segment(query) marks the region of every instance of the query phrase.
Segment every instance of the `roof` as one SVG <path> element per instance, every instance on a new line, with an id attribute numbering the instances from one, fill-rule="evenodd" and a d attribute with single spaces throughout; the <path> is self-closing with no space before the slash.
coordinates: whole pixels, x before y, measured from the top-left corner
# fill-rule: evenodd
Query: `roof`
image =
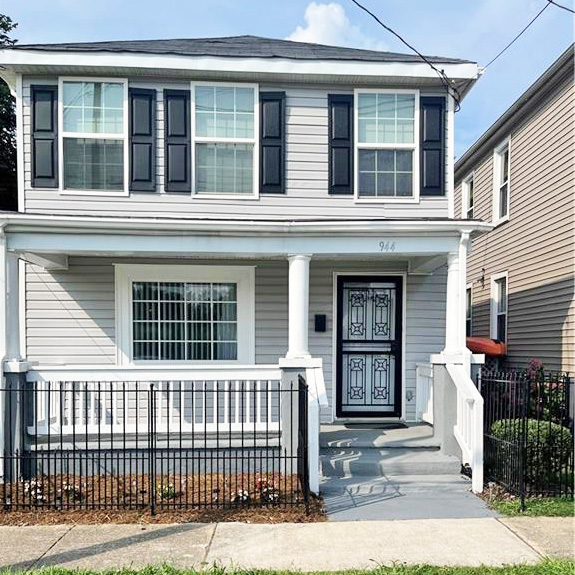
<path id="1" fill-rule="evenodd" d="M 464 177 L 489 153 L 505 138 L 518 128 L 534 113 L 542 109 L 549 100 L 568 80 L 573 82 L 574 70 L 575 44 L 571 44 L 563 53 L 470 147 L 464 153 L 455 164 L 455 180 L 459 181 Z"/>
<path id="2" fill-rule="evenodd" d="M 58 52 L 99 52 L 132 53 L 193 56 L 229 57 L 240 58 L 277 58 L 299 60 L 339 60 L 348 61 L 421 63 L 421 58 L 413 54 L 404 54 L 298 42 L 245 35 L 233 37 L 153 40 L 115 41 L 80 43 L 41 44 L 16 45 L 11 49 L 20 51 L 27 50 Z M 473 62 L 466 60 L 436 56 L 425 56 L 428 60 L 434 63 L 456 64 Z"/>

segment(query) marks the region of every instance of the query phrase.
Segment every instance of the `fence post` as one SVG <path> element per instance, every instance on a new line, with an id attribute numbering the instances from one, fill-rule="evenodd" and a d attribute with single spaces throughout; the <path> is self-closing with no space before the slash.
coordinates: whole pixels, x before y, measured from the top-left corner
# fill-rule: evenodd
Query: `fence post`
<path id="1" fill-rule="evenodd" d="M 156 459 L 156 423 L 155 388 L 154 383 L 150 383 L 148 394 L 148 455 L 149 459 L 148 463 L 149 479 L 148 483 L 150 511 L 152 516 L 156 514 Z"/>
<path id="2" fill-rule="evenodd" d="M 299 418 L 298 425 L 298 473 L 302 490 L 306 513 L 309 513 L 309 495 L 310 485 L 309 470 L 308 447 L 308 398 L 309 390 L 305 380 L 300 374 L 298 377 L 298 402 L 299 406 L 298 411 Z"/>

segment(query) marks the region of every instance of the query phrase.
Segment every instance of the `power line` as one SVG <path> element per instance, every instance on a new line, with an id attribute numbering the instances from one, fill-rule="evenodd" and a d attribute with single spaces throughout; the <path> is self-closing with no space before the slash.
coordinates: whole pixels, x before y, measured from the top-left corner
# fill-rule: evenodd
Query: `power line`
<path id="1" fill-rule="evenodd" d="M 370 16 L 381 26 L 397 38 L 406 46 L 415 53 L 436 72 L 447 92 L 449 94 L 454 98 L 455 104 L 455 112 L 459 111 L 460 107 L 461 95 L 458 89 L 444 71 L 439 69 L 425 56 L 390 27 L 385 24 L 372 12 L 356 0 L 351 0 L 356 6 L 365 12 Z"/>
<path id="2" fill-rule="evenodd" d="M 485 68 L 489 67 L 493 63 L 515 43 L 526 31 L 539 17 L 551 4 L 550 0 L 547 0 L 547 3 L 537 14 L 521 31 L 518 35 L 493 58 L 490 62 L 486 64 Z"/>
<path id="3" fill-rule="evenodd" d="M 559 8 L 567 11 L 573 14 L 575 14 L 575 10 L 572 9 L 557 2 L 553 0 L 547 0 L 548 3 L 553 5 Z"/>

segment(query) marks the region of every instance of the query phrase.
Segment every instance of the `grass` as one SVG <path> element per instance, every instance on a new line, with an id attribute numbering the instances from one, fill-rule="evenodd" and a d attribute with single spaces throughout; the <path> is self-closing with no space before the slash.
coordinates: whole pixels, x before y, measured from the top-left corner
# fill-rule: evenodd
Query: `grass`
<path id="1" fill-rule="evenodd" d="M 575 571 L 575 562 L 567 560 L 546 560 L 536 565 L 521 565 L 498 567 L 441 567 L 426 565 L 407 566 L 402 564 L 386 567 L 382 566 L 369 570 L 352 570 L 348 571 L 315 573 L 315 575 L 325 575 L 329 573 L 343 575 L 572 575 Z M 28 571 L 26 575 L 170 575 L 288 575 L 298 572 L 230 569 L 214 567 L 202 571 L 188 570 L 179 570 L 166 566 L 150 567 L 140 570 L 123 569 L 103 571 L 71 570 L 59 568 L 50 568 Z M 11 571 L 0 571 L 0 575 L 9 575 Z"/>
<path id="2" fill-rule="evenodd" d="M 494 499 L 489 502 L 491 507 L 501 514 L 506 516 L 547 517 L 575 517 L 575 502 L 573 498 L 563 497 L 556 498 L 535 498 L 525 499 L 526 508 L 525 512 L 520 509 L 520 501 L 518 498 L 513 500 L 502 500 Z"/>

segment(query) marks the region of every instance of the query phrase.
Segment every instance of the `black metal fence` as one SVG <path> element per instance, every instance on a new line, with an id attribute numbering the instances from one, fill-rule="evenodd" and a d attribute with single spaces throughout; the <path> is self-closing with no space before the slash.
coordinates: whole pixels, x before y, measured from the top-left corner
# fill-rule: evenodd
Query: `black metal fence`
<path id="1" fill-rule="evenodd" d="M 482 370 L 479 379 L 479 388 L 484 399 L 484 444 L 485 478 L 503 486 L 509 491 L 522 497 L 536 495 L 550 496 L 573 495 L 574 487 L 574 438 L 573 412 L 571 404 L 573 397 L 573 383 L 566 374 L 545 372 L 538 370 L 494 371 Z"/>
<path id="2" fill-rule="evenodd" d="M 152 513 L 164 509 L 232 508 L 246 506 L 291 506 L 308 504 L 309 487 L 307 455 L 308 430 L 307 419 L 308 388 L 301 376 L 297 381 L 283 384 L 279 381 L 257 381 L 81 382 L 59 381 L 39 382 L 9 381 L 3 392 L 3 450 L 0 493 L 4 510 L 45 509 L 149 509 Z"/>

